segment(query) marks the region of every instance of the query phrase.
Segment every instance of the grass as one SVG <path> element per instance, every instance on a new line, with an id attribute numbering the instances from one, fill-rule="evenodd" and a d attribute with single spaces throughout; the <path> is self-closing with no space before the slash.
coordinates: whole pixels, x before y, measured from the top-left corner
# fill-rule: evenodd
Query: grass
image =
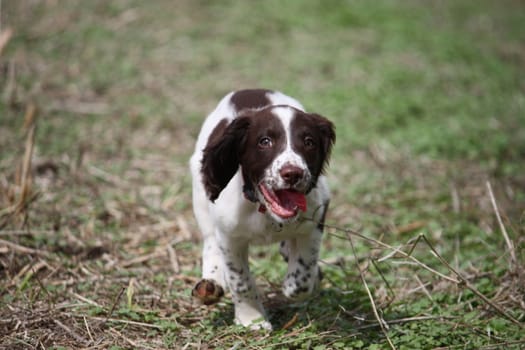
<path id="1" fill-rule="evenodd" d="M 64 1 L 0 2 L 0 32 L 12 27 L 13 35 L 0 54 L 0 347 L 8 349 L 242 348 L 343 349 L 486 349 L 523 347 L 524 300 L 525 126 L 525 12 L 521 2 L 461 1 L 420 2 L 412 1 L 273 1 L 255 2 L 159 1 L 151 2 L 131 1 Z M 302 303 L 290 303 L 278 292 L 285 268 L 275 247 L 254 247 L 251 264 L 265 295 L 274 333 L 252 333 L 232 325 L 233 307 L 228 298 L 212 309 L 194 305 L 189 293 L 200 272 L 198 231 L 191 212 L 191 197 L 187 161 L 203 118 L 227 91 L 245 87 L 273 87 L 298 98 L 310 109 L 331 118 L 337 126 L 337 141 L 328 178 L 334 194 L 322 251 L 323 287 L 316 297 Z M 26 116 L 32 105 L 38 109 L 33 118 Z M 30 137 L 31 125 L 35 125 L 34 139 Z M 23 166 L 31 170 L 23 177 Z"/>

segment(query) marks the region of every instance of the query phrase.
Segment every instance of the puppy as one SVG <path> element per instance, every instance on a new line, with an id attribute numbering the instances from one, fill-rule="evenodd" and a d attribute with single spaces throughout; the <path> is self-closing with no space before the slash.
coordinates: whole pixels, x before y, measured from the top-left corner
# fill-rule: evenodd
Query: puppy
<path id="1" fill-rule="evenodd" d="M 277 91 L 253 89 L 232 92 L 225 96 L 203 124 L 190 163 L 192 178 L 193 210 L 203 238 L 202 267 L 202 279 L 194 287 L 192 295 L 207 305 L 215 303 L 229 290 L 235 307 L 235 322 L 254 329 L 272 330 L 248 264 L 248 252 L 250 244 L 265 244 L 281 242 L 280 252 L 288 263 L 288 270 L 282 286 L 283 295 L 296 301 L 307 297 L 319 285 L 320 271 L 317 264 L 324 221 L 330 197 L 324 173 L 336 137 L 333 123 L 320 115 L 306 112 L 298 101 Z"/>

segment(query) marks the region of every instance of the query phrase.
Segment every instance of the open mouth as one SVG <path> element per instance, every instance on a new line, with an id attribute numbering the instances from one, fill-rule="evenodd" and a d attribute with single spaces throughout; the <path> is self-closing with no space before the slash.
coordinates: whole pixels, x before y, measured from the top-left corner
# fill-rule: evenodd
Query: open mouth
<path id="1" fill-rule="evenodd" d="M 299 210 L 304 212 L 307 210 L 307 206 L 305 194 L 291 189 L 272 190 L 263 184 L 259 184 L 259 188 L 265 200 L 267 208 L 276 215 L 283 219 L 288 219 L 296 216 Z M 259 211 L 265 211 L 266 207 L 262 207 Z"/>

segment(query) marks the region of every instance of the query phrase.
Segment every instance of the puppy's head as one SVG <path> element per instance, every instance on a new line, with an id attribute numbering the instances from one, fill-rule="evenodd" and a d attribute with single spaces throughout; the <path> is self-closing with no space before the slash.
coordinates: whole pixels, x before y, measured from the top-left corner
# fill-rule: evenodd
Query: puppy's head
<path id="1" fill-rule="evenodd" d="M 254 202 L 260 202 L 262 210 L 279 222 L 287 222 L 295 219 L 301 211 L 306 211 L 306 195 L 314 187 L 328 162 L 332 146 L 335 141 L 334 125 L 325 118 L 316 114 L 310 114 L 288 106 L 270 106 L 259 110 L 246 112 L 235 119 L 228 126 L 226 120 L 221 121 L 212 134 L 204 152 L 202 163 L 203 182 L 209 198 L 214 201 L 235 174 L 240 165 L 244 182 L 243 190 L 246 198 Z"/>

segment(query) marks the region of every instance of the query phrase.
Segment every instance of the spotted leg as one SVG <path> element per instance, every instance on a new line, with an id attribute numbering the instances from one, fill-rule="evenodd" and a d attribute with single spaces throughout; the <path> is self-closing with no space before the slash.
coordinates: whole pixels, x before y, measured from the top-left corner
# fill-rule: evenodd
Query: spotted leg
<path id="1" fill-rule="evenodd" d="M 318 287 L 321 277 L 321 273 L 317 263 L 318 259 L 322 232 L 317 229 L 311 233 L 310 237 L 305 238 L 291 239 L 282 242 L 280 252 L 288 263 L 288 270 L 283 285 L 283 294 L 290 299 L 301 300 L 309 296 Z"/>
<path id="2" fill-rule="evenodd" d="M 214 226 L 208 210 L 208 200 L 205 194 L 200 181 L 194 181 L 193 186 L 193 203 L 194 211 L 203 238 L 202 261 L 202 279 L 196 283 L 192 291 L 192 294 L 198 302 L 206 305 L 210 305 L 219 301 L 223 295 L 226 287 L 224 269 L 223 257 L 218 245 Z"/>
<path id="3" fill-rule="evenodd" d="M 202 258 L 202 278 L 194 287 L 191 294 L 204 305 L 210 305 L 218 302 L 224 295 L 224 291 L 227 286 L 225 280 L 223 258 L 218 246 L 214 235 L 212 235 L 204 238 Z"/>
<path id="4" fill-rule="evenodd" d="M 268 321 L 255 283 L 250 273 L 248 258 L 248 243 L 232 239 L 225 237 L 220 238 L 221 246 L 221 250 L 225 264 L 226 282 L 232 295 L 235 311 L 235 322 L 252 329 L 260 329 L 271 330 L 272 326 Z"/>

